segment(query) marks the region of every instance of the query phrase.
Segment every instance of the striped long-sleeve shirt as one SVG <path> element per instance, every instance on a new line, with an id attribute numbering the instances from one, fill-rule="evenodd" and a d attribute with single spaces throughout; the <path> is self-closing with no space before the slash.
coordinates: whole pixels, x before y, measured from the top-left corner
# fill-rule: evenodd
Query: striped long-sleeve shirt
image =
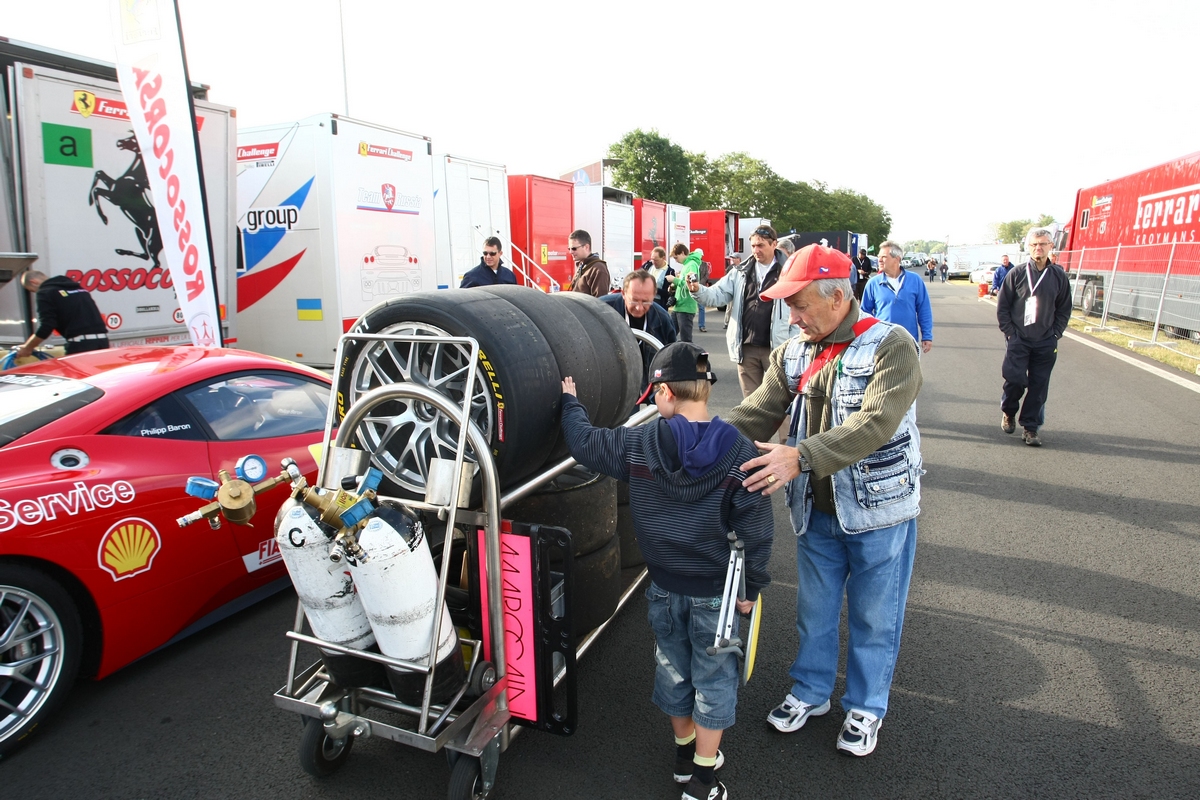
<path id="1" fill-rule="evenodd" d="M 767 571 L 773 539 L 773 519 L 769 498 L 745 490 L 741 483 L 745 476 L 738 466 L 759 455 L 753 444 L 741 434 L 708 471 L 696 478 L 683 468 L 674 435 L 664 419 L 634 428 L 600 429 L 589 424 L 585 407 L 572 395 L 562 396 L 562 429 L 572 456 L 585 467 L 629 482 L 630 504 L 637 540 L 652 580 L 664 590 L 696 597 L 713 597 L 722 594 L 730 551 L 727 534 L 731 529 L 744 544 L 748 599 L 755 599 L 771 579 Z M 728 425 L 716 418 L 711 425 Z"/>

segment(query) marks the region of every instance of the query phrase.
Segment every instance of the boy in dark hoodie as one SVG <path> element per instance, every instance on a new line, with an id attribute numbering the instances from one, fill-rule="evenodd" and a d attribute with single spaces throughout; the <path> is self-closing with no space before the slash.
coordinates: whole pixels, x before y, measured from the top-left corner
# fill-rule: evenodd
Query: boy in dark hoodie
<path id="1" fill-rule="evenodd" d="M 563 379 L 562 428 L 572 456 L 582 465 L 629 483 L 630 504 L 636 535 L 652 581 L 647 591 L 649 621 L 656 638 L 656 675 L 652 701 L 671 718 L 676 744 L 675 781 L 687 785 L 681 800 L 726 800 L 728 793 L 714 773 L 725 762 L 719 746 L 723 730 L 734 724 L 739 674 L 736 657 L 730 653 L 709 656 L 705 650 L 714 642 L 730 551 L 727 535 L 732 529 L 744 544 L 747 600 L 737 602 L 739 612 L 750 613 L 761 589 L 771 581 L 767 571 L 773 539 L 773 520 L 769 498 L 742 487 L 745 475 L 738 466 L 759 455 L 755 445 L 726 422 L 708 415 L 707 401 L 715 376 L 709 369 L 708 353 L 694 344 L 680 341 L 659 351 L 649 366 L 650 386 L 661 419 L 636 428 L 599 429 L 589 424 L 587 410 L 576 398 L 573 378 Z"/>

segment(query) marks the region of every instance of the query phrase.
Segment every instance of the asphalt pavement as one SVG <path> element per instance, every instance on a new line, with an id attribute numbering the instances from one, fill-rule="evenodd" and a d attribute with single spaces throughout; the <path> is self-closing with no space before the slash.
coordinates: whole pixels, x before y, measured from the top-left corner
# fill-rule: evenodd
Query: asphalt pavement
<path id="1" fill-rule="evenodd" d="M 776 495 L 776 543 L 755 678 L 740 694 L 738 723 L 725 735 L 723 778 L 734 798 L 853 797 L 1121 797 L 1192 798 L 1200 796 L 1200 728 L 1190 716 L 1200 698 L 1200 404 L 1197 394 L 1069 338 L 1062 340 L 1039 450 L 1001 432 L 999 403 L 1002 344 L 991 306 L 962 284 L 932 284 L 936 344 L 922 360 L 925 382 L 917 405 L 925 468 L 917 557 L 891 702 L 874 755 L 860 759 L 837 755 L 834 745 L 842 720 L 839 679 L 832 712 L 791 735 L 780 734 L 766 724 L 765 715 L 786 694 L 795 650 L 795 541 Z M 295 597 L 288 591 L 96 683 L 80 682 L 66 706 L 27 747 L 0 765 L 0 795 L 6 798 L 282 798 L 445 797 L 449 772 L 446 759 L 377 739 L 359 740 L 342 771 L 324 781 L 308 777 L 298 765 L 299 717 L 274 708 L 271 695 L 284 681 Z M 500 758 L 497 798 L 679 798 L 671 777 L 673 746 L 668 722 L 649 701 L 653 673 L 652 642 L 639 592 L 579 663 L 580 725 L 570 738 L 525 731 Z M 720 314 L 709 313 L 708 333 L 696 335 L 715 357 L 717 412 L 741 400 L 734 367 L 727 359 Z"/>

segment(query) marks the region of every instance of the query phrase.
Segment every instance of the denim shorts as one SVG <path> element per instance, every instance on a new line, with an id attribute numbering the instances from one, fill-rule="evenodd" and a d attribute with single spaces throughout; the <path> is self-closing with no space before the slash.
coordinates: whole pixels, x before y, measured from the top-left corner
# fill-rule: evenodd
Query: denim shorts
<path id="1" fill-rule="evenodd" d="M 692 718 L 695 723 L 710 730 L 723 730 L 734 725 L 739 681 L 739 670 L 736 656 L 732 652 L 710 657 L 705 650 L 714 644 L 721 604 L 721 597 L 693 597 L 665 591 L 652 582 L 646 592 L 649 622 L 656 639 L 655 656 L 657 662 L 652 700 L 666 715 Z"/>

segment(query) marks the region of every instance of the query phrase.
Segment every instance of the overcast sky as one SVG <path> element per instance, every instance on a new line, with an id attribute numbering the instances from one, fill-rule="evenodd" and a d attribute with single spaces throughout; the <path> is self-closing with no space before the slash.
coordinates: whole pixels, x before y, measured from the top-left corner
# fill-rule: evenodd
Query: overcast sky
<path id="1" fill-rule="evenodd" d="M 510 172 L 555 176 L 603 156 L 607 146 L 634 128 L 656 129 L 686 149 L 714 156 L 740 150 L 765 161 L 781 176 L 862 191 L 892 213 L 894 238 L 985 242 L 991 223 L 1049 213 L 1063 221 L 1071 215 L 1076 190 L 1199 150 L 1200 2 L 1068 0 L 980 2 L 674 2 L 394 2 L 342 0 L 350 116 L 432 137 L 434 150 L 504 163 Z M 338 0 L 179 0 L 191 77 L 211 86 L 210 100 L 237 108 L 240 128 L 345 110 Z M 4 0 L 0 36 L 112 61 L 110 0 L 60 0 L 38 4 Z"/>

